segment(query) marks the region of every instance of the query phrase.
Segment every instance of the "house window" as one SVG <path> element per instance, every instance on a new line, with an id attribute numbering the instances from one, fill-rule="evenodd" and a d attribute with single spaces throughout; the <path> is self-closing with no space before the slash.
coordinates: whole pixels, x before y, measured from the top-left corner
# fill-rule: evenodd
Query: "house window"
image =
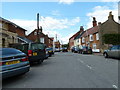
<path id="1" fill-rule="evenodd" d="M 12 35 L 12 43 L 14 43 L 14 37 Z"/>
<path id="2" fill-rule="evenodd" d="M 91 40 L 89 41 L 93 41 L 93 35 L 90 35 L 89 39 Z"/>
<path id="3" fill-rule="evenodd" d="M 2 28 L 2 23 L 0 23 L 0 28 Z"/>
<path id="4" fill-rule="evenodd" d="M 85 38 L 83 36 L 82 41 L 82 43 L 85 43 Z"/>
<path id="5" fill-rule="evenodd" d="M 44 43 L 44 38 L 40 38 L 40 42 L 43 43 Z"/>
<path id="6" fill-rule="evenodd" d="M 99 34 L 97 32 L 96 36 L 96 40 L 99 40 Z"/>
<path id="7" fill-rule="evenodd" d="M 49 38 L 49 42 L 50 44 L 50 40 Z"/>
<path id="8" fill-rule="evenodd" d="M 2 38 L 2 47 L 5 47 L 5 40 L 6 39 Z"/>
<path id="9" fill-rule="evenodd" d="M 34 35 L 37 35 L 37 32 L 35 30 Z"/>
<path id="10" fill-rule="evenodd" d="M 95 42 L 93 45 L 93 49 L 96 49 L 96 45 L 97 46 Z"/>
<path id="11" fill-rule="evenodd" d="M 79 39 L 77 41 L 79 44 Z"/>

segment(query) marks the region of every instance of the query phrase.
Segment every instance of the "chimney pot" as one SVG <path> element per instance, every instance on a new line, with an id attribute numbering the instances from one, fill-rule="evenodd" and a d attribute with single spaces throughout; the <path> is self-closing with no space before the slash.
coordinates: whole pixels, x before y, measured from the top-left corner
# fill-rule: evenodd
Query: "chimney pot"
<path id="1" fill-rule="evenodd" d="M 97 22 L 95 17 L 93 17 L 93 27 L 97 26 Z"/>
<path id="2" fill-rule="evenodd" d="M 83 26 L 80 26 L 80 30 L 81 32 L 85 30 L 84 29 Z"/>

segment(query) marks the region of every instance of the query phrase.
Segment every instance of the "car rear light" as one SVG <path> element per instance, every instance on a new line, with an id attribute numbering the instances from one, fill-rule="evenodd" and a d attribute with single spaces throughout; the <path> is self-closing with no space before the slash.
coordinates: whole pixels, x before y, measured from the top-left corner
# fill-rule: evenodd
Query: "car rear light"
<path id="1" fill-rule="evenodd" d="M 28 56 L 32 56 L 32 50 L 28 50 Z"/>
<path id="2" fill-rule="evenodd" d="M 4 63 L 0 62 L 0 66 L 4 65 L 2 64 Z"/>
<path id="3" fill-rule="evenodd" d="M 25 62 L 23 61 L 28 61 L 28 57 L 27 56 L 24 58 L 20 60 L 22 61 Z"/>
<path id="4" fill-rule="evenodd" d="M 1 61 L 0 62 L 0 66 L 4 65 L 6 63 Z"/>

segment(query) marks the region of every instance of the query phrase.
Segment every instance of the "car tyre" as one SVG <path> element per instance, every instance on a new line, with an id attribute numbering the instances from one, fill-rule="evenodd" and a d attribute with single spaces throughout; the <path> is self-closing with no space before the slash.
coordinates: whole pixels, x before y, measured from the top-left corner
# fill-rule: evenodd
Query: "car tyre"
<path id="1" fill-rule="evenodd" d="M 108 58 L 108 54 L 106 53 L 104 53 L 104 57 L 107 58 Z"/>

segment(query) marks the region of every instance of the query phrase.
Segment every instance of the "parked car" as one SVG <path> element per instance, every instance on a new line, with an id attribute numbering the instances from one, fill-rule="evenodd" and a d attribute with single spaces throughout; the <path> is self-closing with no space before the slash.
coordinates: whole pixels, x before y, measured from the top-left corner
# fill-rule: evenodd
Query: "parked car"
<path id="1" fill-rule="evenodd" d="M 12 48 L 0 48 L 0 53 L 2 53 L 0 56 L 1 61 L 0 62 L 0 74 L 2 74 L 2 77 L 3 79 L 14 76 L 21 74 L 23 74 L 29 71 L 30 70 L 30 66 L 27 55 L 19 50 Z"/>
<path id="2" fill-rule="evenodd" d="M 68 51 L 67 47 L 63 47 L 62 52 L 68 52 Z"/>
<path id="3" fill-rule="evenodd" d="M 120 59 L 120 45 L 113 45 L 110 49 L 106 50 L 105 50 L 103 54 L 105 58 L 111 57 Z"/>
<path id="4" fill-rule="evenodd" d="M 28 59 L 30 62 L 31 63 L 36 62 L 40 63 L 43 62 L 43 61 L 46 57 L 46 52 L 45 48 L 46 48 L 45 44 L 41 43 L 27 43 L 25 44 L 20 44 L 13 46 L 15 48 L 20 50 L 28 55 Z"/>
<path id="5" fill-rule="evenodd" d="M 60 52 L 60 48 L 55 48 L 55 52 Z"/>
<path id="6" fill-rule="evenodd" d="M 79 48 L 79 52 L 83 54 L 92 54 L 93 52 L 92 53 L 92 48 L 91 48 L 87 46 L 83 46 L 80 50 Z"/>
<path id="7" fill-rule="evenodd" d="M 48 49 L 46 47 L 45 52 L 46 50 L 46 55 L 45 59 L 47 59 L 49 56 Z"/>
<path id="8" fill-rule="evenodd" d="M 71 48 L 71 52 L 74 52 L 75 47 L 74 46 Z"/>
<path id="9" fill-rule="evenodd" d="M 54 53 L 53 48 L 46 48 L 47 53 L 48 51 L 48 56 L 51 57 Z"/>
<path id="10" fill-rule="evenodd" d="M 72 47 L 71 51 L 75 53 L 78 53 L 79 51 L 79 47 L 77 46 L 73 46 L 75 47 Z"/>

